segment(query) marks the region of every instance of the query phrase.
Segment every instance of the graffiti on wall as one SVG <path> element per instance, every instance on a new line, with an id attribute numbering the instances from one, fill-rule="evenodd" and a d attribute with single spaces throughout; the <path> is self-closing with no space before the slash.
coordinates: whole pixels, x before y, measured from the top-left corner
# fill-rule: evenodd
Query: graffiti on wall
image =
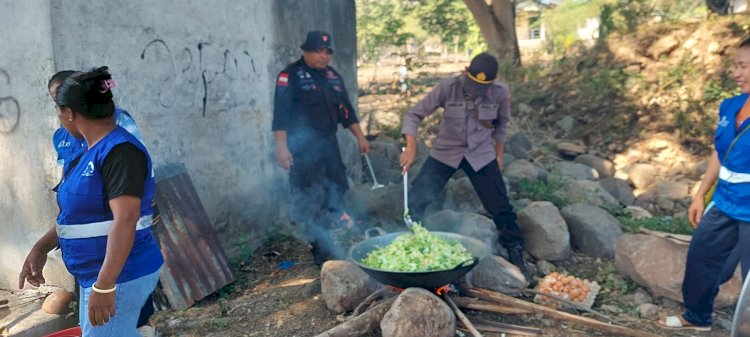
<path id="1" fill-rule="evenodd" d="M 248 51 L 247 41 L 225 44 L 207 42 L 200 42 L 175 49 L 163 39 L 154 39 L 146 44 L 139 57 L 146 62 L 145 66 L 153 68 L 151 75 L 157 84 L 158 102 L 162 108 L 195 108 L 197 104 L 202 117 L 206 117 L 207 110 L 214 112 L 220 112 L 244 105 L 255 105 L 256 99 L 252 94 L 251 89 L 260 77 L 256 67 L 255 61 Z"/>
<path id="2" fill-rule="evenodd" d="M 16 98 L 8 94 L 5 90 L 10 88 L 11 80 L 9 74 L 4 69 L 0 68 L 0 133 L 3 134 L 12 133 L 18 125 L 20 113 L 20 106 Z"/>

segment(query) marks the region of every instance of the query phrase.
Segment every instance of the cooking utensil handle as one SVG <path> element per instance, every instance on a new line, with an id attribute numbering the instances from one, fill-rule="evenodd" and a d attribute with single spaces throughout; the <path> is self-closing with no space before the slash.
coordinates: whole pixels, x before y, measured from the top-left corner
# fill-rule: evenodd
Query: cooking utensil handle
<path id="1" fill-rule="evenodd" d="M 373 180 L 374 185 L 379 185 L 379 184 L 374 173 L 373 166 L 372 168 L 371 162 L 369 158 L 368 154 L 364 153 L 364 155 L 369 171 L 371 176 Z"/>

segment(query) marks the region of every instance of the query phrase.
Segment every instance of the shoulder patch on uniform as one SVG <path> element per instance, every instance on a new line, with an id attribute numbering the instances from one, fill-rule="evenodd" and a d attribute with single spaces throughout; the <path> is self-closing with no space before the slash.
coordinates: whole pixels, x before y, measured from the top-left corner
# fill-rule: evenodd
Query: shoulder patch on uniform
<path id="1" fill-rule="evenodd" d="M 279 74 L 277 81 L 277 86 L 281 86 L 285 87 L 288 86 L 289 78 L 288 73 L 283 72 Z"/>

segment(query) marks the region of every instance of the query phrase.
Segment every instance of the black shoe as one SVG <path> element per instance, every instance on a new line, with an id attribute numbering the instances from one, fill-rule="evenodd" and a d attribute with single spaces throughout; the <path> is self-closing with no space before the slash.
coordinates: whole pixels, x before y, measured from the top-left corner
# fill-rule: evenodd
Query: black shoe
<path id="1" fill-rule="evenodd" d="M 508 253 L 509 261 L 519 269 L 522 273 L 526 279 L 528 283 L 528 287 L 531 288 L 536 285 L 536 281 L 533 276 L 529 271 L 526 265 L 523 253 L 524 253 L 523 247 L 520 245 L 516 245 L 507 248 Z"/>

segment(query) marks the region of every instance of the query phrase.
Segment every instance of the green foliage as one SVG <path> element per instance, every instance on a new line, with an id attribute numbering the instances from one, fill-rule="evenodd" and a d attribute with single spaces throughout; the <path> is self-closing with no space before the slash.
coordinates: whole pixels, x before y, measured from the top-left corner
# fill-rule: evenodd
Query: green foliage
<path id="1" fill-rule="evenodd" d="M 357 0 L 356 8 L 357 16 L 357 32 L 358 48 L 362 56 L 366 59 L 377 59 L 382 48 L 386 46 L 402 46 L 406 44 L 409 38 L 414 38 L 414 32 L 407 31 L 404 12 L 410 12 L 410 6 L 406 2 L 398 0 Z"/>
<path id="2" fill-rule="evenodd" d="M 565 183 L 563 180 L 552 177 L 545 181 L 543 180 L 539 180 L 532 182 L 525 178 L 521 180 L 519 184 L 520 190 L 518 196 L 520 198 L 527 198 L 536 201 L 547 201 L 551 202 L 559 208 L 566 206 L 572 202 L 562 197 L 556 193 L 564 187 Z"/>
<path id="3" fill-rule="evenodd" d="M 414 6 L 414 12 L 419 19 L 420 25 L 427 33 L 439 37 L 442 43 L 453 44 L 455 40 L 459 40 L 459 44 L 463 44 L 470 31 L 470 27 L 473 23 L 473 19 L 470 13 L 462 1 L 452 0 L 417 0 Z"/>
<path id="4" fill-rule="evenodd" d="M 627 214 L 622 213 L 615 215 L 620 222 L 624 231 L 632 233 L 637 233 L 642 228 L 669 233 L 691 235 L 693 230 L 686 217 L 655 217 L 636 220 Z"/>

